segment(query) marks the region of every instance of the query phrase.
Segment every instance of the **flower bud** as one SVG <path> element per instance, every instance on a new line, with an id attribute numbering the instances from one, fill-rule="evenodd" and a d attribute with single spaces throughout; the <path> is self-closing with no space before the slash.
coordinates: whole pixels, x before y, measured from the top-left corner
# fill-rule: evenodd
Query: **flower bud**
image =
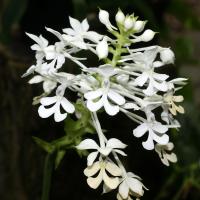
<path id="1" fill-rule="evenodd" d="M 124 13 L 119 9 L 115 17 L 116 22 L 122 24 L 124 23 L 125 17 Z"/>
<path id="2" fill-rule="evenodd" d="M 152 40 L 154 38 L 155 32 L 149 29 L 147 29 L 141 36 L 142 40 L 141 38 L 141 41 L 148 42 Z"/>
<path id="3" fill-rule="evenodd" d="M 124 26 L 126 30 L 129 30 L 133 28 L 135 20 L 134 22 L 134 19 L 131 17 L 127 17 L 124 22 Z"/>
<path id="4" fill-rule="evenodd" d="M 105 25 L 108 29 L 109 31 L 110 29 L 110 31 L 114 28 L 110 22 L 109 17 L 109 13 L 107 11 L 103 10 L 100 9 L 99 14 L 99 19 L 101 23 Z"/>
<path id="5" fill-rule="evenodd" d="M 170 48 L 166 48 L 160 52 L 160 57 L 163 63 L 164 62 L 165 64 L 169 64 L 174 63 L 175 57 L 174 53 L 173 52 Z"/>
<path id="6" fill-rule="evenodd" d="M 117 82 L 123 85 L 123 84 L 127 84 L 127 83 L 129 80 L 129 75 L 125 74 L 121 74 L 116 77 Z"/>
<path id="7" fill-rule="evenodd" d="M 108 50 L 108 46 L 107 39 L 105 36 L 102 41 L 98 43 L 97 48 L 96 46 L 96 51 L 99 58 L 99 59 L 103 59 L 107 57 L 109 52 Z"/>
<path id="8" fill-rule="evenodd" d="M 135 42 L 148 42 L 152 40 L 156 32 L 151 31 L 153 30 L 147 29 L 143 34 L 139 36 L 134 38 L 132 41 Z"/>
<path id="9" fill-rule="evenodd" d="M 142 32 L 145 26 L 146 22 L 147 21 L 136 21 L 134 27 L 135 32 L 140 33 L 138 32 Z"/>

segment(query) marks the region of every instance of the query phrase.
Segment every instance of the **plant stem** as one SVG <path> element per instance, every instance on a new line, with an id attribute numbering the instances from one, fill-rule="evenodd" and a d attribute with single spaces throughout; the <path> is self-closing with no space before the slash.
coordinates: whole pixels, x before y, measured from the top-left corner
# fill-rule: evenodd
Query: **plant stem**
<path id="1" fill-rule="evenodd" d="M 55 153 L 53 152 L 51 153 L 49 153 L 46 155 L 44 168 L 43 175 L 43 183 L 42 196 L 41 200 L 49 200 L 49 196 L 51 185 L 52 172 L 53 170 L 55 157 Z"/>

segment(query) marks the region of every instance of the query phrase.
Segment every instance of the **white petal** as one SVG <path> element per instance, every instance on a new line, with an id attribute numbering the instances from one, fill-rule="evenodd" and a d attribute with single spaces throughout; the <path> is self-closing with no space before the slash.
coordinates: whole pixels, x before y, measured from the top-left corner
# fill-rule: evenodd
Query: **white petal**
<path id="1" fill-rule="evenodd" d="M 87 101 L 87 107 L 90 111 L 95 112 L 100 109 L 103 105 L 103 103 L 102 99 L 98 100 L 100 101 L 94 102 L 90 100 Z"/>
<path id="2" fill-rule="evenodd" d="M 158 82 L 153 80 L 153 82 L 152 83 L 155 88 L 161 91 L 165 91 L 163 92 L 167 91 L 168 87 L 168 86 L 166 82 L 158 83 Z"/>
<path id="3" fill-rule="evenodd" d="M 153 150 L 154 148 L 154 144 L 153 140 L 151 136 L 151 133 L 150 135 L 149 133 L 148 138 L 145 142 L 142 142 L 143 147 L 148 150 Z"/>
<path id="4" fill-rule="evenodd" d="M 101 96 L 102 96 L 103 92 L 101 88 L 98 89 L 98 90 L 87 92 L 89 93 L 84 94 L 84 97 L 89 100 L 93 100 Z"/>
<path id="5" fill-rule="evenodd" d="M 74 36 L 76 34 L 74 30 L 70 28 L 66 28 L 62 30 L 64 31 L 63 32 L 68 34 L 69 35 Z"/>
<path id="6" fill-rule="evenodd" d="M 116 149 L 114 151 L 119 154 L 123 156 L 127 156 L 127 154 L 120 150 Z"/>
<path id="7" fill-rule="evenodd" d="M 93 152 L 88 155 L 87 160 L 87 165 L 90 166 L 92 165 L 97 157 L 98 153 L 98 151 L 94 152 Z"/>
<path id="8" fill-rule="evenodd" d="M 43 97 L 40 101 L 41 104 L 45 106 L 48 106 L 53 104 L 57 102 L 58 99 L 57 96 L 53 96 L 55 97 Z"/>
<path id="9" fill-rule="evenodd" d="M 153 78 L 157 80 L 164 81 L 169 77 L 168 75 L 164 74 L 153 73 Z"/>
<path id="10" fill-rule="evenodd" d="M 85 34 L 84 35 L 85 38 L 90 40 L 96 43 L 100 43 L 99 42 L 102 38 L 103 36 L 93 31 L 90 31 Z"/>
<path id="11" fill-rule="evenodd" d="M 111 175 L 116 176 L 121 176 L 122 172 L 120 168 L 115 164 L 110 162 L 107 162 L 106 165 L 105 169 L 106 167 L 106 169 Z"/>
<path id="12" fill-rule="evenodd" d="M 45 27 L 47 28 L 45 29 L 55 35 L 58 39 L 62 41 L 63 40 L 62 36 L 59 32 L 54 30 L 50 28 Z"/>
<path id="13" fill-rule="evenodd" d="M 99 58 L 99 59 L 103 59 L 108 57 L 108 52 L 109 54 L 107 39 L 105 36 L 102 41 L 98 43 L 97 48 L 96 46 L 96 51 Z"/>
<path id="14" fill-rule="evenodd" d="M 133 130 L 133 135 L 136 137 L 141 137 L 147 132 L 148 128 L 147 124 L 145 123 L 141 123 L 143 124 L 140 124 L 137 128 Z"/>
<path id="15" fill-rule="evenodd" d="M 166 155 L 168 160 L 171 162 L 176 163 L 177 161 L 177 157 L 175 153 L 170 153 L 172 154 L 168 154 Z"/>
<path id="16" fill-rule="evenodd" d="M 76 31 L 74 32 L 81 33 L 82 32 L 82 28 L 81 24 L 77 19 L 70 17 L 69 16 L 69 20 L 71 27 Z"/>
<path id="17" fill-rule="evenodd" d="M 123 199 L 127 199 L 128 198 L 129 188 L 129 187 L 126 183 L 126 181 L 124 181 L 120 184 L 119 189 L 119 193 L 122 197 Z"/>
<path id="18" fill-rule="evenodd" d="M 130 109 L 139 110 L 139 108 L 135 103 L 129 102 L 127 104 L 126 102 L 123 106 L 124 109 Z"/>
<path id="19" fill-rule="evenodd" d="M 56 69 L 58 69 L 62 67 L 65 62 L 65 56 L 63 54 L 59 54 L 61 55 L 58 55 L 57 60 Z"/>
<path id="20" fill-rule="evenodd" d="M 31 79 L 30 79 L 28 83 L 30 84 L 34 84 L 42 82 L 44 79 L 42 76 L 38 75 L 35 76 Z"/>
<path id="21" fill-rule="evenodd" d="M 74 105 L 65 98 L 63 97 L 61 101 L 61 104 L 65 111 L 69 113 L 73 113 L 75 110 L 75 109 Z"/>
<path id="22" fill-rule="evenodd" d="M 85 32 L 89 30 L 89 25 L 87 19 L 84 19 L 81 24 L 83 32 L 84 30 Z"/>
<path id="23" fill-rule="evenodd" d="M 114 138 L 110 138 L 112 139 L 109 139 L 106 145 L 106 147 L 113 149 L 117 148 L 118 149 L 123 149 L 127 147 L 127 145 L 123 143 L 118 139 Z"/>
<path id="24" fill-rule="evenodd" d="M 67 113 L 62 114 L 60 111 L 60 105 L 55 111 L 54 115 L 54 119 L 56 122 L 60 122 L 64 120 L 67 116 Z"/>
<path id="25" fill-rule="evenodd" d="M 164 133 L 168 131 L 168 127 L 164 125 L 163 125 L 160 123 L 155 123 L 152 125 L 152 129 L 157 132 L 160 133 Z"/>
<path id="26" fill-rule="evenodd" d="M 169 141 L 169 136 L 165 134 L 161 136 L 155 135 L 157 134 L 152 134 L 153 141 L 154 139 L 158 144 L 162 145 L 166 145 Z"/>
<path id="27" fill-rule="evenodd" d="M 76 148 L 81 150 L 92 149 L 98 149 L 99 147 L 95 141 L 91 139 L 87 139 L 83 140 L 77 147 L 76 145 Z"/>
<path id="28" fill-rule="evenodd" d="M 142 74 L 135 79 L 134 84 L 139 86 L 143 86 L 145 82 L 146 84 L 147 81 L 149 76 L 148 75 L 146 72 L 143 72 Z"/>
<path id="29" fill-rule="evenodd" d="M 95 175 L 100 169 L 100 162 L 98 162 L 100 161 L 96 162 L 91 166 L 87 167 L 84 171 L 84 175 L 88 177 Z"/>
<path id="30" fill-rule="evenodd" d="M 116 115 L 119 111 L 119 106 L 115 106 L 110 104 L 107 98 L 107 97 L 106 95 L 103 99 L 103 105 L 105 109 L 106 113 L 112 116 Z"/>
<path id="31" fill-rule="evenodd" d="M 125 102 L 125 98 L 114 91 L 113 90 L 109 90 L 108 95 L 109 98 L 114 102 L 119 105 L 123 105 Z"/>
<path id="32" fill-rule="evenodd" d="M 106 185 L 110 188 L 112 189 L 116 189 L 119 184 L 119 178 L 118 177 L 112 178 L 107 175 L 105 171 L 103 173 L 103 180 Z"/>
<path id="33" fill-rule="evenodd" d="M 47 118 L 53 114 L 54 114 L 56 108 L 55 107 L 55 106 L 52 107 L 47 109 L 42 105 L 41 105 L 38 110 L 38 113 L 41 118 Z"/>
<path id="34" fill-rule="evenodd" d="M 136 194 L 138 196 L 143 196 L 144 192 L 143 188 L 143 184 L 138 180 L 134 178 L 128 178 L 128 184 L 132 192 Z"/>
<path id="35" fill-rule="evenodd" d="M 103 174 L 102 170 L 101 170 L 97 177 L 94 178 L 90 177 L 87 179 L 87 182 L 90 187 L 94 189 L 98 188 L 98 187 L 101 183 L 103 179 L 102 173 Z"/>

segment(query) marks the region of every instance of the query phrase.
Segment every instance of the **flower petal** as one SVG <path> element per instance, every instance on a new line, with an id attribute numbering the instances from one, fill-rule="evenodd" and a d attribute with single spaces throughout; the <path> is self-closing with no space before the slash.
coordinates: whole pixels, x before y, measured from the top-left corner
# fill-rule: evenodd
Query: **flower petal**
<path id="1" fill-rule="evenodd" d="M 34 84 L 42 82 L 44 79 L 42 76 L 38 75 L 35 76 L 31 79 L 30 79 L 28 83 L 30 84 Z"/>
<path id="2" fill-rule="evenodd" d="M 90 177 L 87 179 L 87 182 L 90 187 L 94 189 L 98 188 L 98 187 L 101 183 L 103 179 L 103 175 L 101 174 L 103 174 L 102 170 L 101 170 L 98 175 L 98 176 L 94 178 Z"/>
<path id="3" fill-rule="evenodd" d="M 70 17 L 69 16 L 69 20 L 71 27 L 76 31 L 74 32 L 81 33 L 82 32 L 82 28 L 81 24 L 77 19 Z"/>
<path id="4" fill-rule="evenodd" d="M 53 104 L 57 102 L 58 99 L 57 96 L 53 96 L 55 97 L 45 97 L 41 98 L 40 103 L 44 106 L 48 106 Z"/>
<path id="5" fill-rule="evenodd" d="M 129 190 L 129 186 L 127 184 L 125 180 L 120 184 L 119 189 L 119 193 L 122 197 L 123 199 L 127 199 L 128 197 Z"/>
<path id="6" fill-rule="evenodd" d="M 81 24 L 82 28 L 82 30 L 86 32 L 87 31 L 89 30 L 89 26 L 88 21 L 87 19 L 84 19 Z"/>
<path id="7" fill-rule="evenodd" d="M 118 139 L 114 138 L 110 138 L 112 139 L 109 139 L 106 145 L 106 147 L 113 149 L 117 148 L 118 149 L 123 149 L 127 147 L 127 145 L 123 143 Z"/>
<path id="8" fill-rule="evenodd" d="M 162 124 L 158 122 L 159 123 L 155 123 L 152 125 L 152 129 L 157 132 L 159 133 L 163 133 L 162 134 L 168 131 L 168 127 L 164 125 L 162 125 Z"/>
<path id="9" fill-rule="evenodd" d="M 88 155 L 87 160 L 87 165 L 90 166 L 94 163 L 95 159 L 96 159 L 99 152 L 97 151 L 95 152 L 93 152 Z"/>
<path id="10" fill-rule="evenodd" d="M 94 163 L 92 164 L 94 165 L 87 167 L 84 171 L 84 175 L 88 177 L 95 175 L 100 169 L 100 162 L 99 161 Z"/>
<path id="11" fill-rule="evenodd" d="M 88 100 L 93 100 L 101 96 L 102 96 L 103 92 L 101 88 L 98 89 L 94 91 L 87 92 L 85 95 L 84 93 L 84 97 Z"/>
<path id="12" fill-rule="evenodd" d="M 116 189 L 119 184 L 119 178 L 118 177 L 112 178 L 107 175 L 105 171 L 103 171 L 103 180 L 104 182 L 108 187 L 112 189 Z"/>
<path id="13" fill-rule="evenodd" d="M 130 188 L 132 192 L 138 196 L 143 196 L 144 192 L 143 188 L 143 184 L 138 180 L 134 178 L 128 178 L 128 180 L 127 181 Z"/>
<path id="14" fill-rule="evenodd" d="M 112 162 L 107 162 L 106 165 L 105 169 L 112 175 L 115 176 L 121 176 L 122 172 L 120 168 L 115 164 Z"/>
<path id="15" fill-rule="evenodd" d="M 145 123 L 141 123 L 143 124 L 140 124 L 137 128 L 133 130 L 133 135 L 136 137 L 141 137 L 147 132 L 148 128 L 147 124 Z"/>
<path id="16" fill-rule="evenodd" d="M 103 106 L 103 102 L 102 99 L 98 100 L 100 101 L 94 102 L 90 100 L 87 101 L 87 107 L 90 111 L 94 112 L 98 110 Z"/>
<path id="17" fill-rule="evenodd" d="M 148 138 L 145 142 L 142 142 L 143 147 L 148 150 L 153 150 L 154 148 L 154 144 L 151 134 L 150 135 L 149 133 Z"/>
<path id="18" fill-rule="evenodd" d="M 54 114 L 56 108 L 55 105 L 50 108 L 46 109 L 43 105 L 41 105 L 38 110 L 38 113 L 41 118 L 47 118 L 53 114 Z"/>
<path id="19" fill-rule="evenodd" d="M 115 106 L 110 104 L 107 98 L 107 96 L 104 96 L 103 101 L 103 105 L 105 109 L 105 110 L 107 113 L 108 114 L 112 116 L 116 115 L 119 111 L 119 106 Z"/>
<path id="20" fill-rule="evenodd" d="M 108 95 L 109 98 L 114 102 L 119 105 L 123 105 L 125 102 L 125 98 L 119 94 L 112 90 L 109 90 Z"/>
<path id="21" fill-rule="evenodd" d="M 92 149 L 98 149 L 99 147 L 95 141 L 91 139 L 87 139 L 83 140 L 77 147 L 76 145 L 76 148 L 81 150 Z"/>
<path id="22" fill-rule="evenodd" d="M 75 110 L 75 109 L 74 105 L 65 98 L 63 97 L 61 101 L 61 104 L 64 110 L 69 113 L 73 113 Z"/>
<path id="23" fill-rule="evenodd" d="M 135 79 L 134 84 L 140 86 L 140 87 L 144 85 L 147 81 L 149 77 L 147 73 L 145 72 L 142 73 L 142 74 Z"/>

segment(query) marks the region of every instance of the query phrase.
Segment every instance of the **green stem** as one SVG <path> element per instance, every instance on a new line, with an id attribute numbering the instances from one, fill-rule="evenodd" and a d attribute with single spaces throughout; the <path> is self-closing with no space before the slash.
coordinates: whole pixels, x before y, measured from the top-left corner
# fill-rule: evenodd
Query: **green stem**
<path id="1" fill-rule="evenodd" d="M 43 175 L 43 183 L 42 196 L 41 200 L 49 200 L 49 196 L 51 185 L 52 172 L 53 170 L 55 158 L 55 153 L 53 152 L 54 153 L 49 153 L 46 155 L 44 168 Z"/>

